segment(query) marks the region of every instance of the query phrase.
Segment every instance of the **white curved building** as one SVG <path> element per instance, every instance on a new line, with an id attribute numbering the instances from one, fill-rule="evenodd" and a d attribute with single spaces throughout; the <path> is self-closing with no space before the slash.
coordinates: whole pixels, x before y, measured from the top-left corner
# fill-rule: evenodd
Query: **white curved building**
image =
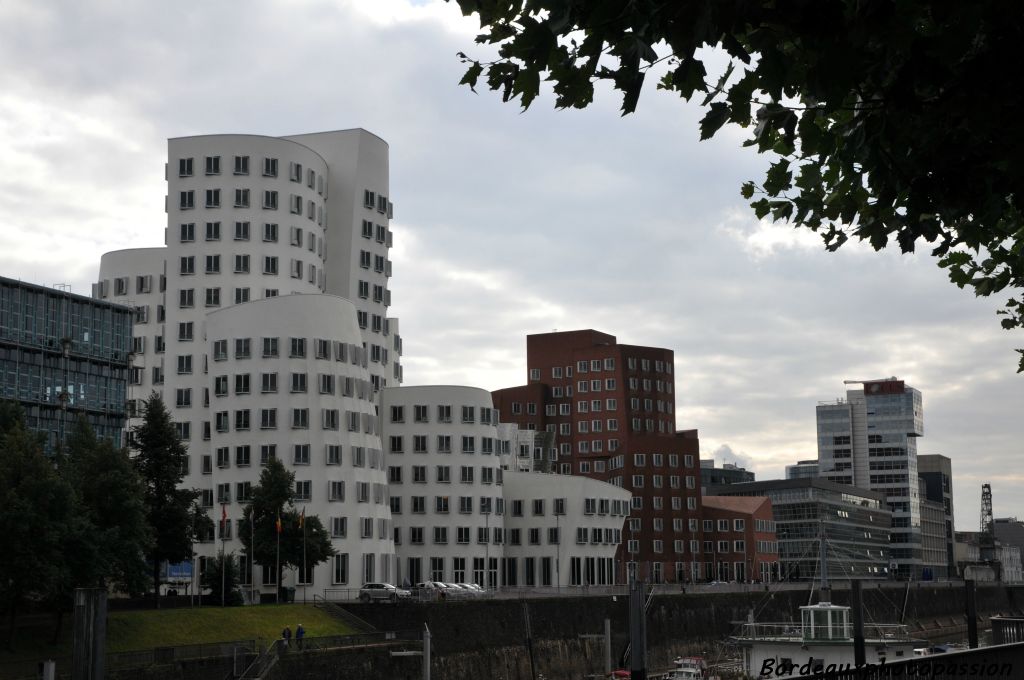
<path id="1" fill-rule="evenodd" d="M 309 516 L 320 516 L 337 553 L 330 562 L 317 566 L 310 583 L 316 586 L 360 585 L 362 581 L 389 580 L 394 573 L 394 549 L 383 452 L 373 390 L 352 302 L 330 295 L 295 295 L 260 300 L 215 311 L 207 317 L 206 350 L 211 359 L 206 382 L 214 424 L 209 444 L 214 455 L 204 456 L 198 474 L 191 477 L 195 485 L 216 490 L 215 502 L 232 518 L 240 518 L 266 461 L 277 456 L 295 476 L 295 502 Z M 226 548 L 241 554 L 242 546 L 235 535 L 226 537 Z M 273 565 L 267 565 L 262 584 L 274 585 Z"/>
<path id="2" fill-rule="evenodd" d="M 343 409 L 371 418 L 380 388 L 402 382 L 401 345 L 397 319 L 388 319 L 392 204 L 388 198 L 388 147 L 384 141 L 361 129 L 277 138 L 253 135 L 214 135 L 170 139 L 168 145 L 165 247 L 115 251 L 103 256 L 94 297 L 136 306 L 135 352 L 128 406 L 160 391 L 190 455 L 185 485 L 201 489 L 207 507 L 238 488 L 221 486 L 250 482 L 255 470 L 220 465 L 224 450 L 255 445 L 247 433 L 259 431 L 258 412 L 273 408 L 290 412 L 299 396 L 290 392 L 291 385 L 279 384 L 277 399 L 256 383 L 283 359 L 262 356 L 261 335 L 208 338 L 207 324 L 215 318 L 248 321 L 252 313 L 306 310 L 302 315 L 287 314 L 293 325 L 279 331 L 282 354 L 291 338 L 304 339 L 310 354 L 317 339 L 342 343 L 359 357 L 358 376 L 349 370 L 335 374 L 337 388 L 351 380 L 353 395 L 342 395 L 371 410 Z M 380 467 L 346 475 L 348 486 L 370 484 L 373 512 L 367 515 L 317 513 L 325 520 L 334 516 L 375 521 L 372 540 L 362 538 L 362 526 L 348 529 L 348 541 L 356 530 L 361 542 L 346 553 L 360 555 L 362 574 L 338 578 L 347 570 L 336 564 L 325 584 L 318 572 L 315 585 L 392 578 L 393 564 L 389 520 Z M 366 433 L 362 419 L 358 433 L 339 428 L 339 447 L 379 452 L 379 429 Z M 260 399 L 259 410 L 248 409 L 250 421 L 240 435 L 234 417 L 246 408 L 227 408 L 227 424 L 219 395 L 225 386 L 213 378 L 228 378 L 225 398 Z M 308 375 L 309 418 L 320 418 L 333 402 Z M 251 371 L 220 374 L 221 362 L 252 362 Z M 210 343 L 228 341 L 225 357 Z M 207 555 L 216 551 L 210 536 L 210 544 L 199 553 Z M 316 476 L 321 486 L 332 478 L 332 474 Z M 309 441 L 309 447 L 329 445 L 325 440 Z M 255 466 L 256 451 L 250 448 L 250 465 Z M 332 513 L 345 504 L 327 507 Z"/>
<path id="3" fill-rule="evenodd" d="M 425 580 L 479 583 L 489 588 L 602 585 L 618 583 L 613 563 L 629 508 L 630 492 L 593 479 L 515 470 L 529 469 L 533 432 L 523 438 L 515 427 L 500 423 L 489 391 L 464 386 L 418 386 L 384 389 L 381 404 L 396 552 L 399 558 L 399 581 L 413 583 Z"/>
<path id="4" fill-rule="evenodd" d="M 450 386 L 420 386 L 384 389 L 380 403 L 384 429 L 395 543 L 400 555 L 400 580 L 415 584 L 423 580 L 485 583 L 483 572 L 488 570 L 487 587 L 496 587 L 504 537 L 501 453 L 508 448 L 497 436 L 497 416 L 488 391 L 472 387 Z"/>

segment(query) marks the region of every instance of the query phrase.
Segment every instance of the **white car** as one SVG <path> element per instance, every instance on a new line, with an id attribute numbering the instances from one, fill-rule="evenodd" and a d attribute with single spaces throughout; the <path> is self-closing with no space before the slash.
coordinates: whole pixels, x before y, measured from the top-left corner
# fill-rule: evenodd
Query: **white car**
<path id="1" fill-rule="evenodd" d="M 359 600 L 365 603 L 373 601 L 383 601 L 396 602 L 400 599 L 405 599 L 411 597 L 410 591 L 400 588 L 388 583 L 368 583 L 363 585 L 359 592 Z"/>

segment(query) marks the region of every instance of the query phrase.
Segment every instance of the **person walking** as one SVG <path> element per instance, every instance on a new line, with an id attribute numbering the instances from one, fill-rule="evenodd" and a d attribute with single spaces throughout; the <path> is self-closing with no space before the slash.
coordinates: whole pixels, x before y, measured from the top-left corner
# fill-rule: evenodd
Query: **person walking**
<path id="1" fill-rule="evenodd" d="M 303 647 L 303 640 L 305 635 L 305 631 L 301 623 L 297 625 L 295 633 L 296 644 L 298 649 L 301 650 Z"/>
<path id="2" fill-rule="evenodd" d="M 287 626 L 283 629 L 282 634 L 283 644 L 285 648 L 289 647 L 292 634 L 292 630 Z"/>

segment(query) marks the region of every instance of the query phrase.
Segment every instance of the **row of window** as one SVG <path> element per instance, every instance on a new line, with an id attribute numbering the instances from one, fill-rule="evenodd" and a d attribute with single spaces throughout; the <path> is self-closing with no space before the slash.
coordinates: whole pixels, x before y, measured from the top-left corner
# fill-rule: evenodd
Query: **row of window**
<path id="1" fill-rule="evenodd" d="M 321 410 L 320 428 L 329 431 L 340 431 L 343 419 L 348 432 L 361 432 L 369 434 L 380 434 L 377 416 L 367 413 L 326 408 Z M 231 414 L 228 410 L 215 412 L 215 428 L 218 433 L 248 431 L 252 429 L 251 409 L 236 409 L 233 414 L 233 429 L 231 425 Z M 310 429 L 309 408 L 291 408 L 289 422 L 291 430 Z M 259 409 L 260 420 L 259 430 L 273 430 L 278 428 L 277 408 Z"/>
<path id="2" fill-rule="evenodd" d="M 384 470 L 384 459 L 381 451 L 370 447 L 350 446 L 351 467 Z M 213 455 L 202 455 L 202 474 L 212 474 L 214 463 L 221 470 L 232 466 L 232 447 L 218 447 Z M 238 467 L 249 467 L 252 463 L 252 455 L 256 447 L 247 444 L 234 446 L 234 465 Z M 295 465 L 311 465 L 311 445 L 307 443 L 292 444 L 293 456 L 291 462 Z M 324 456 L 323 460 L 326 465 L 339 466 L 343 464 L 343 447 L 338 444 L 326 444 L 323 450 Z M 264 444 L 259 446 L 259 465 L 264 466 L 277 457 L 277 444 Z"/>
<path id="3" fill-rule="evenodd" d="M 322 227 L 324 223 L 324 205 L 311 200 L 304 202 L 300 195 L 290 194 L 288 200 L 288 209 L 290 213 L 299 216 L 305 215 L 308 220 L 313 221 Z M 234 208 L 248 209 L 252 207 L 250 189 L 246 188 L 234 188 L 233 193 L 234 200 L 232 204 Z M 204 199 L 203 207 L 210 209 L 218 209 L 222 207 L 222 196 L 220 188 L 204 189 Z M 279 200 L 279 193 L 274 190 L 263 190 L 260 207 L 265 210 L 278 210 Z M 178 208 L 183 211 L 195 209 L 196 205 L 195 190 L 181 190 L 179 194 Z"/>
<path id="4" fill-rule="evenodd" d="M 463 406 L 461 408 L 461 423 L 466 424 L 477 424 L 477 414 L 479 414 L 479 423 L 483 425 L 497 425 L 499 421 L 499 412 L 489 407 Z M 412 410 L 412 423 L 430 423 L 430 409 L 428 405 L 413 405 Z M 437 405 L 435 411 L 437 423 L 452 423 L 452 405 Z M 390 423 L 406 423 L 406 407 L 402 405 L 392 405 L 390 411 Z"/>
<path id="5" fill-rule="evenodd" d="M 362 237 L 369 240 L 374 240 L 388 248 L 392 247 L 393 243 L 393 232 L 384 225 L 376 224 L 368 220 L 363 220 L 361 232 Z"/>
<path id="6" fill-rule="evenodd" d="M 575 367 L 575 373 L 580 374 L 591 372 L 608 371 L 615 371 L 615 361 L 613 357 L 601 359 L 577 360 Z M 640 359 L 639 364 L 636 357 L 627 358 L 627 369 L 636 371 L 639 365 L 642 371 L 651 371 L 652 364 L 655 372 L 660 373 L 672 374 L 672 363 L 654 359 L 653 364 L 650 359 Z M 550 367 L 551 378 L 555 379 L 572 378 L 574 374 L 574 367 L 570 365 L 565 367 L 559 366 Z M 528 377 L 532 381 L 541 380 L 541 368 L 530 368 Z"/>
<path id="7" fill-rule="evenodd" d="M 315 189 L 322 197 L 327 198 L 327 186 L 323 175 L 316 173 L 314 169 L 308 168 L 305 175 L 306 186 L 311 189 Z M 238 176 L 246 176 L 250 174 L 250 155 L 233 155 L 232 174 Z M 221 175 L 221 156 L 204 156 L 204 174 L 208 176 Z M 178 159 L 178 178 L 185 178 L 194 176 L 194 157 L 184 157 Z M 271 157 L 263 157 L 262 176 L 270 178 L 278 178 L 278 159 Z M 303 183 L 303 167 L 301 163 L 291 162 L 289 166 L 288 180 L 297 183 Z"/>
<path id="8" fill-rule="evenodd" d="M 309 283 L 323 289 L 325 282 L 325 272 L 315 264 L 296 259 L 289 259 L 289 278 L 301 280 L 305 277 Z M 250 274 L 252 270 L 251 256 L 246 254 L 234 254 L 232 260 L 232 274 Z M 204 273 L 208 275 L 218 275 L 222 273 L 221 255 L 205 255 Z M 279 274 L 280 257 L 276 256 L 262 256 L 262 274 L 275 276 Z M 196 272 L 196 256 L 181 256 L 179 262 L 179 273 L 183 276 L 193 276 Z M 206 307 L 220 306 L 220 287 L 216 288 L 206 288 Z M 184 308 L 194 306 L 194 297 L 189 299 L 185 296 L 194 296 L 194 289 L 182 289 L 179 293 L 180 307 Z M 215 296 L 215 302 L 211 300 L 211 296 Z"/>
<path id="9" fill-rule="evenodd" d="M 503 482 L 503 468 L 485 466 L 480 468 L 480 482 L 489 485 L 495 483 L 500 486 Z M 474 466 L 462 465 L 459 469 L 458 482 L 465 484 L 474 484 L 477 470 Z M 452 467 L 447 465 L 436 465 L 434 481 L 441 483 L 452 483 Z M 412 483 L 426 483 L 428 479 L 427 465 L 414 465 L 410 469 Z M 403 484 L 404 468 L 400 466 L 389 466 L 389 483 L 396 485 Z"/>
<path id="10" fill-rule="evenodd" d="M 716 531 L 721 532 L 730 532 L 730 520 L 726 519 L 721 519 L 715 520 L 705 519 L 703 522 L 703 532 L 710 532 Z M 732 531 L 739 532 L 745 531 L 746 524 L 746 520 L 741 518 L 732 519 Z"/>
<path id="11" fill-rule="evenodd" d="M 311 230 L 304 231 L 301 227 L 291 226 L 289 234 L 290 246 L 302 248 L 305 241 L 307 249 L 323 259 L 323 237 L 319 237 Z M 233 241 L 250 242 L 251 221 L 234 221 Z M 196 223 L 180 223 L 179 228 L 179 242 L 184 243 L 196 242 Z M 205 222 L 205 242 L 216 242 L 221 240 L 221 221 L 216 221 Z M 279 227 L 277 223 L 264 223 L 262 231 L 262 242 L 273 243 L 278 242 Z"/>
<path id="12" fill-rule="evenodd" d="M 364 208 L 371 209 L 376 209 L 378 213 L 385 214 L 389 219 L 393 219 L 393 205 L 386 196 L 374 192 L 370 190 L 364 190 Z"/>
<path id="13" fill-rule="evenodd" d="M 644 496 L 635 495 L 631 499 L 630 504 L 631 510 L 644 510 Z M 661 496 L 650 496 L 651 509 L 658 511 L 664 509 L 664 498 Z M 684 505 L 684 498 L 679 496 L 672 496 L 670 501 L 671 509 L 674 511 L 682 510 Z M 685 505 L 687 510 L 697 510 L 697 498 L 694 496 L 685 497 Z M 622 487 L 621 478 L 612 478 L 607 482 L 620 487 Z"/>
<path id="14" fill-rule="evenodd" d="M 631 554 L 638 554 L 640 551 L 640 541 L 637 539 L 632 539 L 627 541 L 626 551 Z M 661 539 L 655 539 L 651 541 L 651 548 L 652 552 L 660 554 L 665 552 L 665 542 Z M 686 543 L 684 540 L 674 540 L 672 544 L 673 552 L 678 554 L 685 553 Z M 695 554 L 700 554 L 700 542 L 692 539 L 689 543 L 689 552 Z"/>
<path id="15" fill-rule="evenodd" d="M 690 489 L 696 489 L 695 476 L 685 476 L 685 478 L 676 475 L 672 475 L 668 477 L 668 487 L 674 489 L 681 489 L 680 482 L 685 480 L 685 488 Z M 665 476 L 656 474 L 650 477 L 651 483 L 651 488 L 664 488 Z M 632 488 L 637 489 L 642 489 L 645 485 L 645 477 L 642 475 L 632 475 Z"/>
<path id="16" fill-rule="evenodd" d="M 489 437 L 477 437 L 464 434 L 461 438 L 459 451 L 464 454 L 474 454 L 478 452 L 484 455 L 508 455 L 511 450 L 511 443 L 507 440 L 502 440 Z M 433 451 L 428 450 L 429 435 L 411 435 L 411 441 L 412 445 L 411 452 L 424 454 L 429 453 L 449 454 L 453 452 L 453 436 L 445 434 L 435 436 L 435 447 Z M 406 452 L 406 437 L 399 435 L 392 435 L 389 439 L 389 452 L 395 454 L 400 454 Z"/>

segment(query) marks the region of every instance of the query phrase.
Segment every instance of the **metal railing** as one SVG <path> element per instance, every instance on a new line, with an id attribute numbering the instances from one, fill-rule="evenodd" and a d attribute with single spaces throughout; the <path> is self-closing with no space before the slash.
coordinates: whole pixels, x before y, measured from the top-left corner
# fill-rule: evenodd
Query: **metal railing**
<path id="1" fill-rule="evenodd" d="M 313 606 L 326 612 L 330 615 L 343 621 L 350 626 L 357 632 L 370 632 L 376 630 L 374 626 L 366 621 L 345 609 L 336 603 L 314 594 L 313 599 Z"/>
<path id="2" fill-rule="evenodd" d="M 740 632 L 734 636 L 737 640 L 748 641 L 763 640 L 767 641 L 778 640 L 803 639 L 801 624 L 797 622 L 768 622 L 764 623 L 740 623 Z M 913 639 L 909 633 L 907 626 L 900 624 L 866 624 L 864 626 L 864 636 L 866 640 L 881 640 L 894 642 L 898 641 L 902 642 Z M 852 640 L 852 628 L 846 632 L 851 636 L 845 637 L 839 636 L 832 639 L 841 639 Z M 830 638 L 815 637 L 810 639 L 821 640 Z"/>
<path id="3" fill-rule="evenodd" d="M 167 647 L 107 654 L 105 667 L 109 670 L 128 669 L 202 658 L 229 657 L 239 653 L 244 654 L 259 654 L 259 646 L 257 640 L 244 640 L 238 641 Z"/>
<path id="4" fill-rule="evenodd" d="M 992 634 L 992 641 L 993 645 L 999 645 L 1013 643 L 1024 642 L 1024 617 L 1011 617 L 999 616 L 990 618 Z"/>

